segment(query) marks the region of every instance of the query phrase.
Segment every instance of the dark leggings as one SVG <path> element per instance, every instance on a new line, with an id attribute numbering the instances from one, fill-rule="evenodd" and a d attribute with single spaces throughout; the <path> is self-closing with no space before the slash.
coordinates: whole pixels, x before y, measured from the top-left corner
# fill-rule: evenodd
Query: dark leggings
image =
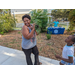
<path id="1" fill-rule="evenodd" d="M 32 47 L 34 48 L 28 49 L 23 49 L 22 47 L 22 49 L 26 56 L 26 59 L 27 65 L 33 65 L 31 58 L 31 54 L 32 52 L 35 56 L 35 61 L 34 65 L 39 65 L 39 63 L 40 65 L 38 56 L 39 54 L 37 46 Z"/>

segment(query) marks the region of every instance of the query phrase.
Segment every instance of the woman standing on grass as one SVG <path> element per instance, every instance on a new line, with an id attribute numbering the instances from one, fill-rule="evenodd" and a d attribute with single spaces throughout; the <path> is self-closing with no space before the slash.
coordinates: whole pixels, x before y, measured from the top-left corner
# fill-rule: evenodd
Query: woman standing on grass
<path id="1" fill-rule="evenodd" d="M 34 24 L 32 25 L 30 24 L 31 18 L 30 16 L 26 14 L 26 15 L 23 16 L 22 19 L 24 23 L 24 26 L 22 28 L 22 49 L 26 56 L 27 65 L 33 65 L 31 58 L 31 54 L 32 52 L 35 56 L 35 61 L 34 65 L 40 65 L 39 59 L 38 55 L 39 55 L 38 49 L 36 45 L 36 40 L 35 35 L 36 37 L 35 30 L 35 25 Z"/>

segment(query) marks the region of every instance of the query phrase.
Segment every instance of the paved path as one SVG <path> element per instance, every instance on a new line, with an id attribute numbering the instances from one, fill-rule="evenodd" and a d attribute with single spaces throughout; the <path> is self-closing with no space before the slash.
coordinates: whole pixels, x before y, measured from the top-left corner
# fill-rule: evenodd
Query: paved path
<path id="1" fill-rule="evenodd" d="M 16 27 L 21 28 L 23 27 L 24 23 L 16 23 Z"/>
<path id="2" fill-rule="evenodd" d="M 25 56 L 23 52 L 24 51 L 20 51 L 15 49 L 9 48 L 2 46 L 0 46 L 0 65 L 27 65 L 26 62 Z M 42 62 L 42 65 L 59 65 L 59 61 L 48 58 L 41 56 L 39 56 L 40 62 Z M 31 54 L 32 62 L 34 62 L 34 56 L 35 55 Z"/>

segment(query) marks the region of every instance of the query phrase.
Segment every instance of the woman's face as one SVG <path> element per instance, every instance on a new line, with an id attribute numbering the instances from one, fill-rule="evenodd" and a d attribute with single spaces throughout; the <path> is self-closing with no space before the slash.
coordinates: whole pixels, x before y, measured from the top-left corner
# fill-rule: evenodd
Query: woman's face
<path id="1" fill-rule="evenodd" d="M 24 25 L 28 26 L 29 28 L 30 24 L 30 21 L 32 21 L 27 18 L 23 18 L 25 19 L 22 21 L 24 21 Z"/>

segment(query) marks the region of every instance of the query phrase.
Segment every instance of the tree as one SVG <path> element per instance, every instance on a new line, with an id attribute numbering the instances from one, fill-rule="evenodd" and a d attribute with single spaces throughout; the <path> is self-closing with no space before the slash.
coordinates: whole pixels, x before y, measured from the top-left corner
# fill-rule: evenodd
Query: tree
<path id="1" fill-rule="evenodd" d="M 9 9 L 9 13 L 11 16 L 11 9 Z"/>
<path id="2" fill-rule="evenodd" d="M 57 11 L 58 10 L 52 10 L 51 14 L 54 18 L 55 20 L 57 17 L 57 13 L 56 15 Z"/>
<path id="3" fill-rule="evenodd" d="M 9 10 L 10 9 L 3 9 L 1 10 L 0 19 L 0 34 L 3 33 L 7 32 L 11 30 L 12 30 L 15 25 L 15 21 L 17 21 L 10 15 Z"/>
<path id="4" fill-rule="evenodd" d="M 72 10 L 70 9 L 55 9 L 54 11 L 53 9 L 51 14 L 55 19 L 58 18 L 64 18 L 62 19 L 66 18 L 67 19 L 69 15 L 69 12 Z"/>
<path id="5" fill-rule="evenodd" d="M 75 9 L 72 9 L 69 14 L 69 17 L 68 18 L 70 22 L 70 26 L 68 30 L 69 31 L 73 30 L 74 28 L 75 30 Z"/>

